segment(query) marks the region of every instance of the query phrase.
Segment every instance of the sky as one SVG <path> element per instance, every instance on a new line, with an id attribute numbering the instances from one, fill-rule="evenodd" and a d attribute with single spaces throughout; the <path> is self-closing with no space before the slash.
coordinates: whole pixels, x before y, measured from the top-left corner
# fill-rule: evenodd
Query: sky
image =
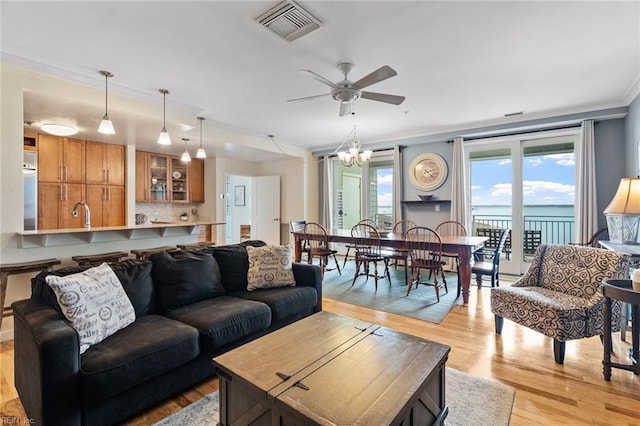
<path id="1" fill-rule="evenodd" d="M 523 197 L 524 205 L 541 205 L 574 204 L 575 194 L 575 155 L 571 153 L 529 156 L 524 158 L 523 167 Z M 472 205 L 511 205 L 512 183 L 512 165 L 510 159 L 495 159 L 491 160 L 472 160 L 470 173 L 472 185 L 471 187 Z"/>

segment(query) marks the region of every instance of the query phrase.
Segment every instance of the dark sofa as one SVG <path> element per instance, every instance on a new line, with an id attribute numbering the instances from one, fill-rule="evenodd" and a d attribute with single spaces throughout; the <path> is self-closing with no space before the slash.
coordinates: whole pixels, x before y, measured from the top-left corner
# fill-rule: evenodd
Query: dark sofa
<path id="1" fill-rule="evenodd" d="M 14 314 L 15 376 L 16 387 L 27 414 L 37 425 L 100 425 L 117 423 L 186 388 L 216 373 L 210 359 L 217 355 L 316 312 L 322 309 L 322 287 L 320 270 L 317 266 L 292 263 L 296 286 L 247 291 L 248 256 L 244 245 L 214 247 L 197 253 L 209 263 L 214 259 L 220 276 L 204 280 L 195 276 L 194 268 L 169 261 L 161 256 L 144 261 L 128 260 L 111 265 L 135 310 L 136 318 L 133 323 L 80 354 L 78 333 L 64 319 L 54 294 L 45 282 L 46 274 L 67 275 L 87 268 L 69 267 L 40 274 L 32 279 L 32 298 L 13 303 Z M 213 281 L 221 286 L 202 285 L 201 281 Z M 263 242 L 248 242 L 255 246 L 262 246 Z"/>

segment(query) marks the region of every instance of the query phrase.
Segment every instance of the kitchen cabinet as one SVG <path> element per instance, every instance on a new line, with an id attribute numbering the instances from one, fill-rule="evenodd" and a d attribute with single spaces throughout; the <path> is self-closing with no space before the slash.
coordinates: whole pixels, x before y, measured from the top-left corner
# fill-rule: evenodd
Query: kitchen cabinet
<path id="1" fill-rule="evenodd" d="M 86 187 L 86 200 L 90 208 L 91 218 L 91 225 L 94 227 L 121 226 L 125 226 L 125 204 L 126 194 L 125 187 L 121 185 L 98 185 L 88 184 Z"/>
<path id="2" fill-rule="evenodd" d="M 193 203 L 205 203 L 204 178 L 204 160 L 200 159 L 193 159 L 189 164 L 189 200 Z"/>
<path id="3" fill-rule="evenodd" d="M 54 182 L 77 183 L 84 183 L 85 179 L 85 158 L 86 142 L 81 140 L 44 134 L 38 135 L 38 178 L 39 182 Z"/>
<path id="4" fill-rule="evenodd" d="M 77 217 L 72 217 L 72 211 L 75 204 L 80 201 L 84 201 L 85 189 L 85 184 L 62 183 L 50 182 L 39 182 L 38 187 L 38 230 L 54 229 L 83 228 L 85 221 L 85 213 L 84 208 L 79 208 Z"/>
<path id="5" fill-rule="evenodd" d="M 184 203 L 189 202 L 200 203 L 204 202 L 204 160 L 193 160 L 189 163 L 184 163 L 177 157 L 140 151 L 136 151 L 136 202 L 145 202 L 150 203 L 161 202 L 169 202 Z"/>
<path id="6" fill-rule="evenodd" d="M 119 145 L 86 141 L 86 184 L 93 184 L 125 185 L 125 146 Z"/>

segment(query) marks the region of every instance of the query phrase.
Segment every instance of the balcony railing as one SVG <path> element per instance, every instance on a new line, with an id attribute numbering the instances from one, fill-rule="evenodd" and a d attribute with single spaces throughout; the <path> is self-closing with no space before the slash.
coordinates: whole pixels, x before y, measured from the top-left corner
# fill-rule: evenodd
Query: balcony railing
<path id="1" fill-rule="evenodd" d="M 557 216 L 553 217 L 545 216 L 524 216 L 523 243 L 523 251 L 525 255 L 533 253 L 539 244 L 566 244 L 573 242 L 574 230 L 574 218 L 571 216 Z M 472 231 L 475 236 L 478 229 L 512 229 L 512 223 L 511 216 L 505 215 L 472 215 L 472 221 L 473 227 Z M 512 249 L 511 244 L 511 239 L 506 240 L 505 248 L 505 252 L 508 258 Z"/>

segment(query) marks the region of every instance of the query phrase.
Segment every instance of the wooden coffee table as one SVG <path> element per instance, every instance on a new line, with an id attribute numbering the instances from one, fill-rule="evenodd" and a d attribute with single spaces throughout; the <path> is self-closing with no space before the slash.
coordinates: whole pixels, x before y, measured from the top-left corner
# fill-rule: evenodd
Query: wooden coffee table
<path id="1" fill-rule="evenodd" d="M 214 358 L 214 364 L 220 371 L 220 424 L 275 425 L 302 424 L 338 425 L 407 424 L 442 424 L 448 413 L 448 408 L 445 402 L 445 365 L 450 348 L 445 345 L 415 337 L 355 319 L 324 312 L 320 312 Z"/>

